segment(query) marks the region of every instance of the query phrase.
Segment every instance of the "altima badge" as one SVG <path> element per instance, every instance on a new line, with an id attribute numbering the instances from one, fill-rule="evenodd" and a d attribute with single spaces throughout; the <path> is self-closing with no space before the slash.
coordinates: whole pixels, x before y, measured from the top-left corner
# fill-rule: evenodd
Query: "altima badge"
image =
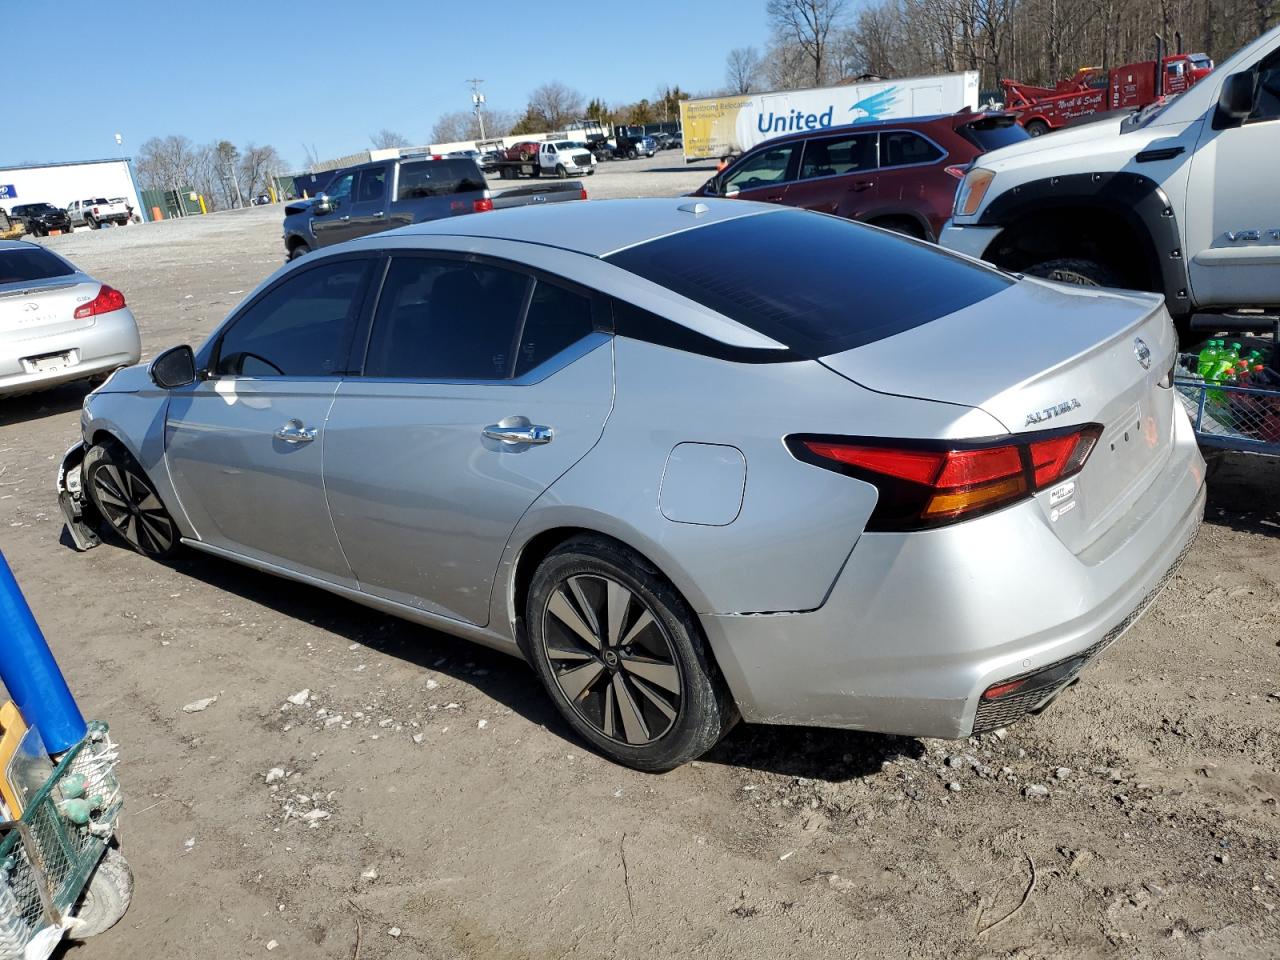
<path id="1" fill-rule="evenodd" d="M 1145 341 L 1140 338 L 1135 338 L 1134 343 L 1134 351 L 1137 358 L 1144 370 L 1150 368 L 1151 364 L 1151 352 Z"/>
<path id="2" fill-rule="evenodd" d="M 1048 421 L 1053 418 L 1079 408 L 1083 405 L 1077 398 L 1068 400 L 1028 414 L 1024 426 L 1030 426 Z"/>

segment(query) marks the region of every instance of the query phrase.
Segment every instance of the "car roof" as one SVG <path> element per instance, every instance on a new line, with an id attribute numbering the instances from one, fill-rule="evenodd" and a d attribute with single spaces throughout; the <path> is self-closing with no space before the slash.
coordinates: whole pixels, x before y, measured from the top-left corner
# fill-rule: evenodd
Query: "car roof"
<path id="1" fill-rule="evenodd" d="M 459 217 L 446 218 L 408 226 L 392 232 L 400 236 L 458 236 L 499 239 L 549 246 L 598 258 L 638 244 L 684 231 L 748 216 L 770 215 L 790 209 L 780 206 L 711 198 L 676 197 L 579 201 L 531 205 Z M 375 234 L 353 243 L 372 242 L 388 234 Z"/>
<path id="2" fill-rule="evenodd" d="M 1000 110 L 961 111 L 953 113 L 859 122 L 809 130 L 790 132 L 762 142 L 750 150 L 755 150 L 759 146 L 840 134 L 852 131 L 869 131 L 926 128 L 941 124 L 948 129 L 953 129 L 987 117 L 1007 115 L 1014 116 L 1011 112 Z"/>

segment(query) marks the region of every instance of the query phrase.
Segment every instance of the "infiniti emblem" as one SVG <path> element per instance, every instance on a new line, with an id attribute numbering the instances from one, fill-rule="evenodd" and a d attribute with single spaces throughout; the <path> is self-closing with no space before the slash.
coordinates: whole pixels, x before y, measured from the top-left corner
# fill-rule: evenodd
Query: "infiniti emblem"
<path id="1" fill-rule="evenodd" d="M 28 302 L 25 306 L 28 311 L 37 311 L 40 307 L 39 303 L 35 302 Z"/>
<path id="2" fill-rule="evenodd" d="M 1138 361 L 1144 369 L 1149 369 L 1151 364 L 1151 351 L 1145 342 L 1140 338 L 1135 338 L 1134 343 L 1134 351 Z"/>

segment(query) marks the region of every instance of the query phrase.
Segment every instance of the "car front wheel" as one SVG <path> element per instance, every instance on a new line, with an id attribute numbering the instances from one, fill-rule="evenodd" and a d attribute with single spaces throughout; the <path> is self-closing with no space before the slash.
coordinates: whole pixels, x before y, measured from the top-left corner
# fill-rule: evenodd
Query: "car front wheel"
<path id="1" fill-rule="evenodd" d="M 85 455 L 81 468 L 82 484 L 96 510 L 118 536 L 138 552 L 153 559 L 164 559 L 174 553 L 179 545 L 179 534 L 176 525 L 144 472 L 128 453 L 115 443 L 94 445 Z"/>
<path id="2" fill-rule="evenodd" d="M 647 560 L 622 545 L 598 536 L 575 537 L 552 552 L 535 571 L 527 599 L 525 648 L 528 659 L 563 716 L 578 734 L 613 761 L 645 771 L 658 772 L 672 769 L 709 751 L 737 720 L 737 712 L 706 647 L 699 624 L 680 595 Z"/>

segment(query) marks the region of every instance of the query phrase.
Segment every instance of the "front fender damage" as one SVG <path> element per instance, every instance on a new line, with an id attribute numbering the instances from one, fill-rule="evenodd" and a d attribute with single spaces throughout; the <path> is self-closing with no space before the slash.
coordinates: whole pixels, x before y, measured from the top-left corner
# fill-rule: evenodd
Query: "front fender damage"
<path id="1" fill-rule="evenodd" d="M 58 471 L 56 484 L 59 506 L 64 516 L 66 527 L 76 549 L 83 552 L 99 545 L 101 541 L 97 531 L 101 518 L 85 493 L 82 480 L 81 467 L 88 447 L 82 442 L 78 442 L 66 452 Z"/>

